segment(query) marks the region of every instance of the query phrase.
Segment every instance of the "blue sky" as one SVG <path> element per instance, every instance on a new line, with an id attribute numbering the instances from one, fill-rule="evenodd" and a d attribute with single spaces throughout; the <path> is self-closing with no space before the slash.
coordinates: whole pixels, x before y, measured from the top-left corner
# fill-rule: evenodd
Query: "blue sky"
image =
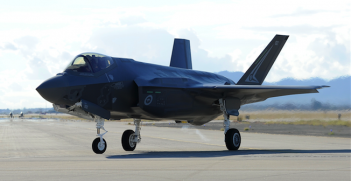
<path id="1" fill-rule="evenodd" d="M 246 71 L 251 64 L 276 33 L 290 35 L 289 39 L 267 77 L 266 81 L 275 82 L 288 77 L 299 79 L 307 79 L 313 77 L 318 77 L 327 80 L 346 75 L 351 75 L 350 58 L 350 26 L 351 18 L 350 1 L 308 1 L 304 0 L 288 1 L 269 0 L 263 1 L 215 1 L 191 0 L 171 2 L 161 1 L 115 1 L 12 1 L 2 2 L 0 8 L 0 95 L 0 108 L 45 107 L 46 103 L 35 90 L 40 83 L 59 72 L 79 53 L 91 51 L 118 57 L 132 58 L 136 60 L 168 66 L 174 38 L 188 38 L 191 42 L 192 57 L 194 69 L 211 72 L 228 71 Z"/>

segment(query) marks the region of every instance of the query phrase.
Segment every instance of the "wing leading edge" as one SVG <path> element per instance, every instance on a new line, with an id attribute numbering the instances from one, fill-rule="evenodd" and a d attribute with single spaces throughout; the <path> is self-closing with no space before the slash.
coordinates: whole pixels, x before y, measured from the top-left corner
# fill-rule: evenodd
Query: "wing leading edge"
<path id="1" fill-rule="evenodd" d="M 263 101 L 268 98 L 281 96 L 297 94 L 312 93 L 318 93 L 317 89 L 321 89 L 330 86 L 273 86 L 251 85 L 222 85 L 207 84 L 203 85 L 195 85 L 188 89 L 196 90 L 201 92 L 212 93 L 222 93 L 229 97 L 235 97 L 241 99 L 241 105 L 257 102 Z"/>

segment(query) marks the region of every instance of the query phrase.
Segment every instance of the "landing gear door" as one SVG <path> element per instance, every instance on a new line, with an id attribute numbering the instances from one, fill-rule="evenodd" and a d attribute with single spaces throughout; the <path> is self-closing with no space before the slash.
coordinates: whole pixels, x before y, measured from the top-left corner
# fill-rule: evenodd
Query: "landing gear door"
<path id="1" fill-rule="evenodd" d="M 110 112 L 95 104 L 88 101 L 82 99 L 81 101 L 82 103 L 82 109 L 87 112 L 89 112 L 93 114 L 97 115 L 105 119 L 110 119 Z"/>
<path id="2" fill-rule="evenodd" d="M 226 98 L 225 101 L 225 107 L 227 114 L 235 116 L 238 116 L 239 115 L 239 111 L 238 111 L 240 108 L 241 103 L 240 99 L 236 98 Z"/>

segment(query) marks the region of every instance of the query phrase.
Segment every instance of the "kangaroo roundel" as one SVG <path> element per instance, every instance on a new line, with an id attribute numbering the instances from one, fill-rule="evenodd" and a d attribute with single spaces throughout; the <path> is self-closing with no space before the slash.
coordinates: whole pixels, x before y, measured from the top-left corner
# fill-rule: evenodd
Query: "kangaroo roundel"
<path id="1" fill-rule="evenodd" d="M 145 98 L 144 103 L 146 105 L 150 105 L 152 103 L 153 97 L 152 95 L 149 95 Z"/>

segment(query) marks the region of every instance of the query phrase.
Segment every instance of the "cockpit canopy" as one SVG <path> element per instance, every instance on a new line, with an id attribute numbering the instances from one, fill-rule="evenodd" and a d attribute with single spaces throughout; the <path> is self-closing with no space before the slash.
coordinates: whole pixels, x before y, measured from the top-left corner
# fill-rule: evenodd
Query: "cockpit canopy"
<path id="1" fill-rule="evenodd" d="M 74 58 L 74 60 L 66 67 L 65 72 L 77 72 L 94 73 L 98 72 L 107 68 L 111 66 L 114 62 L 111 57 L 102 54 L 94 53 L 82 53 Z"/>

